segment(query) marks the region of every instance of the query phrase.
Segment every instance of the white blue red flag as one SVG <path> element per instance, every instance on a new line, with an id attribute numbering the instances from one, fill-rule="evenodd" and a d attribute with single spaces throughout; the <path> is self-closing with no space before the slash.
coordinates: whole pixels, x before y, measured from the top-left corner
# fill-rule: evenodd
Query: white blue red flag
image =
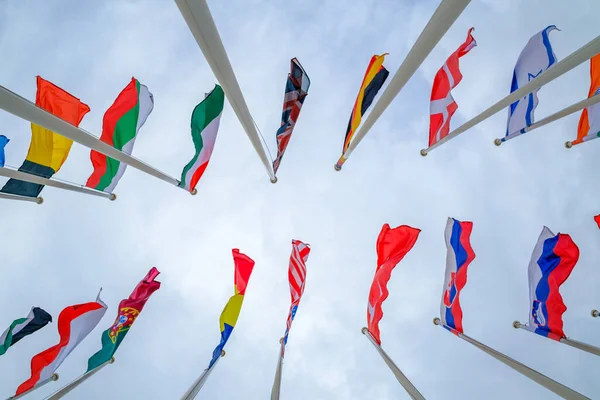
<path id="1" fill-rule="evenodd" d="M 579 258 L 579 249 L 569 235 L 560 233 L 555 235 L 545 226 L 539 237 L 531 258 L 528 271 L 530 294 L 530 312 L 528 330 L 557 341 L 565 337 L 563 329 L 562 315 L 567 309 L 559 291 L 560 287 L 569 277 Z"/>
<path id="2" fill-rule="evenodd" d="M 557 62 L 557 58 L 553 50 L 550 42 L 549 33 L 554 30 L 558 30 L 555 25 L 551 25 L 540 32 L 532 36 L 520 55 L 515 66 L 511 86 L 511 93 L 526 85 L 545 71 Z M 525 133 L 527 128 L 534 123 L 534 112 L 539 102 L 537 95 L 538 89 L 537 89 L 510 105 L 508 116 L 507 129 L 505 137 L 500 140 L 503 142 Z"/>
<path id="3" fill-rule="evenodd" d="M 460 292 L 466 284 L 467 280 L 467 272 L 469 265 L 475 258 L 475 254 L 470 243 L 470 239 L 473 223 L 467 221 L 463 222 L 452 218 L 448 218 L 445 235 L 447 250 L 445 279 L 442 297 L 440 314 L 442 322 L 445 326 L 463 334 L 462 317 L 462 311 L 459 300 Z"/>

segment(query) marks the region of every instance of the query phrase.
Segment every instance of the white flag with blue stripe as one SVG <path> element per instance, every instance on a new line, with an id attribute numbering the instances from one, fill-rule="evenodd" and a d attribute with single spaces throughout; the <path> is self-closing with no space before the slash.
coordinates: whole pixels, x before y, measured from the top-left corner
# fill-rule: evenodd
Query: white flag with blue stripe
<path id="1" fill-rule="evenodd" d="M 549 37 L 549 33 L 554 30 L 558 30 L 555 25 L 551 25 L 540 32 L 532 36 L 520 55 L 515 66 L 511 87 L 511 93 L 519 89 L 527 84 L 548 69 L 557 62 L 557 58 L 553 51 Z M 534 111 L 538 104 L 538 100 L 537 93 L 539 89 L 537 89 L 513 103 L 509 108 L 506 136 L 502 140 L 503 142 L 526 132 L 526 128 L 530 126 L 534 123 Z"/>

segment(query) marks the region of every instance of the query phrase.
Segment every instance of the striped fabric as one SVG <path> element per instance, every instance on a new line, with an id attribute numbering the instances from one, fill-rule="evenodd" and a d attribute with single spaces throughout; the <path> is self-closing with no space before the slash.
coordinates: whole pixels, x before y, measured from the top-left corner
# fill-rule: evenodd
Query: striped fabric
<path id="1" fill-rule="evenodd" d="M 288 274 L 291 296 L 291 304 L 289 313 L 286 324 L 286 331 L 283 339 L 282 354 L 284 351 L 285 346 L 287 343 L 288 335 L 305 287 L 306 273 L 306 264 L 310 251 L 310 246 L 298 240 L 292 240 L 292 252 L 290 258 Z"/>

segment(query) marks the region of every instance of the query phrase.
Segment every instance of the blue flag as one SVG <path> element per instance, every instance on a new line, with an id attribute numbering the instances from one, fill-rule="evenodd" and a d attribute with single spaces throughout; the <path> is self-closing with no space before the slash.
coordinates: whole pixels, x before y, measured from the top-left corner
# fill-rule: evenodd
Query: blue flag
<path id="1" fill-rule="evenodd" d="M 10 140 L 6 136 L 2 135 L 0 135 L 0 167 L 4 167 L 5 161 L 5 157 L 4 148 L 6 145 Z"/>

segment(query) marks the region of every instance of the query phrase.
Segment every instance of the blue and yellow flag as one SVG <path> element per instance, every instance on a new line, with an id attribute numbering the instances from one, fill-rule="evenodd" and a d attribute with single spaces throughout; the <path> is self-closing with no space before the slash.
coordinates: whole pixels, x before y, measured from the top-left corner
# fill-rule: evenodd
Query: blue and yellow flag
<path id="1" fill-rule="evenodd" d="M 234 286 L 234 295 L 230 298 L 223 311 L 220 317 L 220 322 L 221 340 L 213 352 L 213 356 L 208 367 L 210 369 L 222 354 L 223 349 L 231 334 L 239 316 L 241 309 L 247 285 L 255 263 L 251 258 L 242 253 L 237 249 L 232 249 L 235 267 Z"/>

